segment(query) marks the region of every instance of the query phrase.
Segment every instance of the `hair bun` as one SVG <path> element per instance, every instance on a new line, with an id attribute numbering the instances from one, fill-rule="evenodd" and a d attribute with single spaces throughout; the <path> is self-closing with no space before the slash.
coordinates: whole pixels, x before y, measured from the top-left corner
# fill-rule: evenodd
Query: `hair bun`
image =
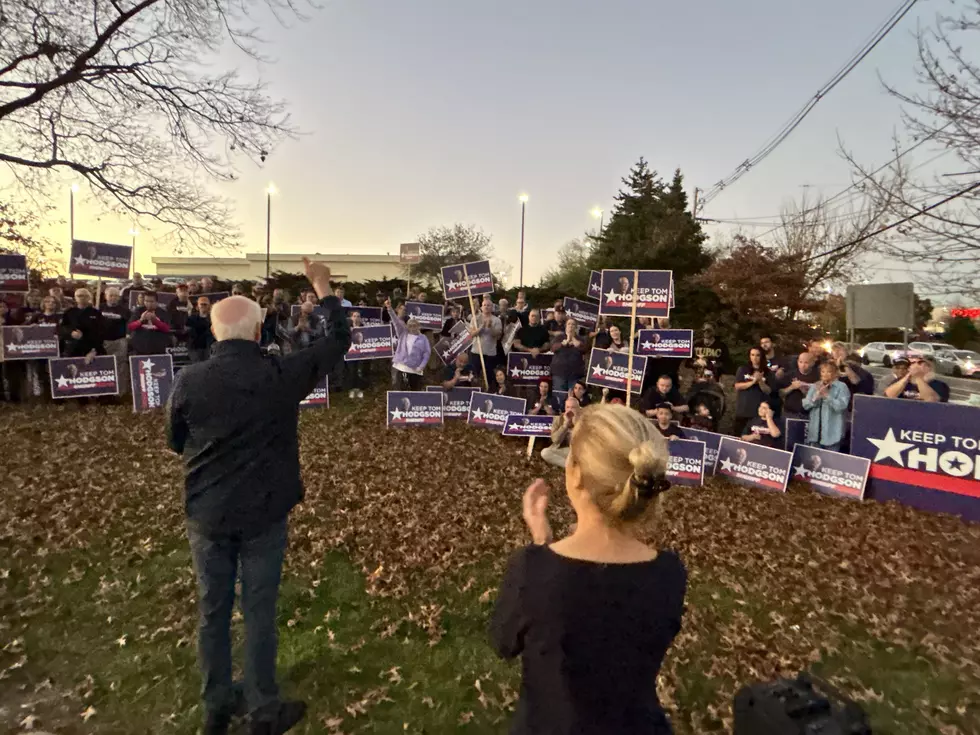
<path id="1" fill-rule="evenodd" d="M 648 500 L 668 490 L 671 486 L 665 475 L 659 471 L 663 464 L 662 460 L 658 457 L 657 448 L 653 441 L 646 440 L 630 451 L 629 460 L 634 470 L 628 482 L 638 497 Z"/>

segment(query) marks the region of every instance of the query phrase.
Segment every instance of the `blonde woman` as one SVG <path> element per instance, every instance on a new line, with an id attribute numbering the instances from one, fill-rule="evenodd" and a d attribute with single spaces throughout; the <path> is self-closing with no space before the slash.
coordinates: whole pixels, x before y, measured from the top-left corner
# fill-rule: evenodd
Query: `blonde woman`
<path id="1" fill-rule="evenodd" d="M 656 679 L 666 652 L 680 628 L 687 580 L 686 569 L 675 552 L 651 549 L 637 538 L 637 531 L 657 516 L 661 496 L 670 486 L 666 479 L 668 445 L 648 420 L 624 406 L 606 404 L 585 408 L 575 421 L 566 468 L 566 491 L 578 518 L 573 534 L 553 544 L 547 514 L 548 486 L 539 478 L 526 491 L 522 509 L 534 543 L 518 551 L 510 561 L 491 622 L 493 646 L 505 658 L 523 657 L 523 680 L 519 704 L 511 730 L 513 734 L 551 733 L 657 735 L 673 732 L 656 694 Z"/>

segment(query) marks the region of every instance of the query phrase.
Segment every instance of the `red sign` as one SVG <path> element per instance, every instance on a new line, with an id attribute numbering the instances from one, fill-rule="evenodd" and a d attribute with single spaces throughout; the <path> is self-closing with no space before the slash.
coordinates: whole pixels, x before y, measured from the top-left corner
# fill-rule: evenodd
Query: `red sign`
<path id="1" fill-rule="evenodd" d="M 970 308 L 960 307 L 951 309 L 950 314 L 954 317 L 965 317 L 971 319 L 980 319 L 980 308 Z"/>

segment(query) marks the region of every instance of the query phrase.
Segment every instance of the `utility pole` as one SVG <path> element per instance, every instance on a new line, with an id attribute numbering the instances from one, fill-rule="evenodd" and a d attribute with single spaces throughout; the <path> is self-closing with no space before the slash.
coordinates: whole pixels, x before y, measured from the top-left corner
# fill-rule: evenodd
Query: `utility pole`
<path id="1" fill-rule="evenodd" d="M 699 197 L 700 190 L 698 187 L 695 187 L 693 196 L 692 211 L 692 216 L 697 218 Z"/>

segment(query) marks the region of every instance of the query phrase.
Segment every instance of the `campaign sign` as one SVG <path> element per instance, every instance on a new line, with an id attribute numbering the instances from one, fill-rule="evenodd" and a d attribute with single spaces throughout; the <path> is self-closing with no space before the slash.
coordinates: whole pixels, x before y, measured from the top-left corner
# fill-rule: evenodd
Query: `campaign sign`
<path id="1" fill-rule="evenodd" d="M 300 408 L 306 408 L 321 407 L 329 408 L 329 380 L 328 376 L 324 376 L 321 380 L 319 380 L 311 393 L 298 404 Z"/>
<path id="2" fill-rule="evenodd" d="M 599 310 L 596 305 L 585 301 L 581 301 L 570 297 L 565 297 L 563 301 L 563 305 L 569 319 L 574 319 L 580 327 L 585 329 L 590 332 L 595 330 L 598 324 Z"/>
<path id="3" fill-rule="evenodd" d="M 88 365 L 85 357 L 71 358 L 54 358 L 49 360 L 49 368 L 52 398 L 57 399 L 90 396 L 117 395 L 119 391 L 115 356 L 95 356 Z"/>
<path id="4" fill-rule="evenodd" d="M 631 316 L 632 312 L 634 294 L 637 293 L 636 316 L 653 317 L 668 317 L 670 309 L 669 303 L 672 277 L 672 271 L 633 270 L 610 270 L 606 269 L 601 272 L 601 293 L 599 313 L 603 315 L 616 316 Z M 639 284 L 637 289 L 633 282 L 638 274 Z"/>
<path id="5" fill-rule="evenodd" d="M 119 245 L 81 240 L 73 240 L 69 262 L 69 269 L 72 274 L 79 274 L 110 278 L 125 278 L 129 277 L 132 251 L 131 246 Z"/>
<path id="6" fill-rule="evenodd" d="M 54 324 L 41 324 L 30 326 L 5 326 L 0 329 L 2 333 L 2 342 L 0 342 L 0 358 L 4 361 L 34 359 L 57 358 L 60 354 L 59 347 L 58 326 Z"/>
<path id="7" fill-rule="evenodd" d="M 668 462 L 667 478 L 673 485 L 692 486 L 700 486 L 704 484 L 706 447 L 703 441 L 680 439 L 668 440 L 668 449 L 669 453 Z"/>
<path id="8" fill-rule="evenodd" d="M 714 475 L 727 478 L 737 483 L 762 489 L 785 492 L 789 479 L 793 457 L 793 453 L 727 437 L 722 437 L 719 449 L 717 462 Z"/>
<path id="9" fill-rule="evenodd" d="M 851 453 L 871 461 L 866 497 L 881 501 L 894 500 L 924 510 L 957 514 L 967 520 L 980 521 L 980 451 L 978 447 L 980 420 L 980 407 L 855 395 Z"/>
<path id="10" fill-rule="evenodd" d="M 156 294 L 158 305 L 161 308 L 166 309 L 169 304 L 177 298 L 176 293 L 157 291 Z M 128 297 L 129 301 L 128 307 L 133 310 L 139 307 L 138 299 L 140 293 L 145 294 L 146 290 L 131 290 Z"/>
<path id="11" fill-rule="evenodd" d="M 602 291 L 601 282 L 601 272 L 599 271 L 591 270 L 587 292 L 587 298 L 597 301 L 600 301 Z"/>
<path id="12" fill-rule="evenodd" d="M 517 321 L 506 326 L 502 334 L 501 340 L 501 344 L 506 355 L 510 353 L 514 339 L 521 326 L 521 322 Z"/>
<path id="13" fill-rule="evenodd" d="M 590 357 L 586 382 L 590 385 L 625 391 L 627 387 L 627 374 L 629 370 L 629 354 L 593 348 Z M 631 380 L 631 388 L 635 393 L 641 389 L 643 376 L 646 368 L 646 357 L 634 356 Z"/>
<path id="14" fill-rule="evenodd" d="M 439 392 L 443 397 L 443 416 L 444 420 L 456 419 L 467 419 L 469 411 L 470 400 L 471 396 L 479 388 L 471 387 L 459 387 L 448 390 L 445 390 L 438 386 L 427 386 L 426 391 L 434 393 Z"/>
<path id="15" fill-rule="evenodd" d="M 444 403 L 442 395 L 433 392 L 421 391 L 387 391 L 387 404 L 386 425 L 390 427 L 411 426 L 425 426 L 442 425 L 444 417 Z"/>
<path id="16" fill-rule="evenodd" d="M 785 424 L 783 442 L 785 450 L 789 452 L 793 452 L 796 445 L 800 444 L 805 445 L 807 442 L 808 420 L 804 419 L 786 419 Z"/>
<path id="17" fill-rule="evenodd" d="M 683 358 L 690 358 L 693 354 L 693 330 L 683 329 L 643 329 L 639 331 L 637 350 L 637 354 L 660 357 Z"/>
<path id="18" fill-rule="evenodd" d="M 820 492 L 854 498 L 859 500 L 863 498 L 871 460 L 809 446 L 801 443 L 796 445 L 793 455 L 793 480 L 799 480 L 807 483 Z"/>
<path id="19" fill-rule="evenodd" d="M 545 354 L 533 355 L 529 353 L 513 352 L 508 355 L 507 372 L 512 384 L 516 386 L 536 386 L 542 381 L 551 381 L 551 370 L 552 354 Z"/>
<path id="20" fill-rule="evenodd" d="M 173 366 L 179 368 L 190 364 L 189 344 L 185 342 L 178 342 L 177 344 L 171 345 L 166 347 L 166 355 L 172 359 Z"/>
<path id="21" fill-rule="evenodd" d="M 550 437 L 553 425 L 556 417 L 543 415 L 530 415 L 512 414 L 506 417 L 502 433 L 505 436 L 536 437 Z"/>
<path id="22" fill-rule="evenodd" d="M 149 411 L 164 406 L 169 398 L 173 388 L 174 376 L 174 362 L 170 355 L 149 355 L 145 356 L 130 356 L 129 360 L 134 412 L 140 413 Z"/>
<path id="23" fill-rule="evenodd" d="M 475 392 L 471 394 L 467 423 L 472 425 L 491 429 L 498 433 L 502 432 L 507 416 L 511 414 L 523 415 L 526 411 L 526 400 L 522 399 L 480 392 Z"/>
<path id="24" fill-rule="evenodd" d="M 351 345 L 345 357 L 345 361 L 351 361 L 373 359 L 387 359 L 393 357 L 392 330 L 389 324 L 382 326 L 360 327 L 352 328 Z"/>
<path id="25" fill-rule="evenodd" d="M 411 265 L 419 263 L 421 259 L 421 247 L 420 243 L 400 243 L 399 263 Z"/>
<path id="26" fill-rule="evenodd" d="M 442 267 L 441 272 L 444 288 L 444 295 L 446 300 L 465 297 L 469 294 L 474 296 L 493 292 L 494 288 L 492 275 L 489 260 L 479 261 Z"/>
<path id="27" fill-rule="evenodd" d="M 446 365 L 454 365 L 457 356 L 469 349 L 473 342 L 473 336 L 471 336 L 464 322 L 458 322 L 450 331 L 450 336 L 441 338 L 434 346 L 434 350 L 441 361 Z"/>
<path id="28" fill-rule="evenodd" d="M 382 316 L 383 309 L 380 307 L 369 307 L 356 306 L 352 307 L 345 307 L 345 312 L 349 318 L 356 311 L 360 316 L 361 325 L 365 327 L 386 326 Z M 316 307 L 313 312 L 319 313 L 326 319 L 328 312 L 320 307 Z"/>
<path id="29" fill-rule="evenodd" d="M 414 302 L 410 301 L 406 303 L 406 312 L 410 319 L 416 319 L 420 324 L 422 330 L 428 330 L 441 331 L 444 321 L 444 309 L 443 305 L 424 302 Z"/>
<path id="30" fill-rule="evenodd" d="M 12 292 L 23 293 L 29 291 L 29 271 L 25 255 L 19 254 L 0 254 L 0 292 Z"/>
<path id="31" fill-rule="evenodd" d="M 716 465 L 720 444 L 724 436 L 714 432 L 687 427 L 683 427 L 681 432 L 684 439 L 700 441 L 705 444 L 705 472 L 706 476 L 714 476 Z"/>

